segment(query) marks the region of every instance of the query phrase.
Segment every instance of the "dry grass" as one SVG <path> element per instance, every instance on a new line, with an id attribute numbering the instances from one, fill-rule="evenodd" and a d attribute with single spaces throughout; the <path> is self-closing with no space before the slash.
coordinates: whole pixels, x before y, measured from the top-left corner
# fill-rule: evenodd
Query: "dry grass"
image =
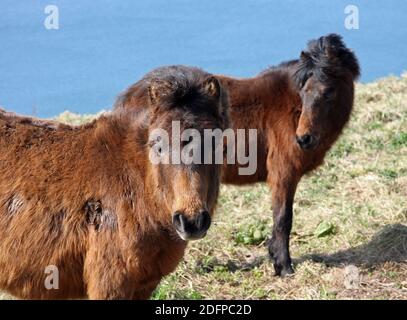
<path id="1" fill-rule="evenodd" d="M 164 279 L 154 295 L 155 299 L 390 299 L 407 299 L 407 74 L 400 78 L 389 77 L 370 84 L 358 85 L 354 115 L 340 140 L 329 153 L 323 166 L 301 182 L 296 196 L 294 225 L 291 239 L 291 252 L 294 259 L 296 272 L 293 277 L 281 279 L 273 276 L 273 268 L 267 257 L 262 232 L 272 226 L 270 196 L 268 188 L 262 184 L 241 187 L 223 186 L 214 223 L 207 237 L 200 241 L 190 243 L 185 259 L 174 273 Z M 58 120 L 79 123 L 84 118 L 64 112 Z"/>
<path id="2" fill-rule="evenodd" d="M 272 226 L 270 196 L 267 186 L 262 184 L 241 187 L 223 186 L 214 225 L 205 239 L 190 244 L 184 261 L 173 274 L 164 279 L 155 294 L 154 298 L 185 299 L 201 298 L 208 299 L 407 299 L 407 74 L 400 78 L 390 77 L 368 84 L 358 85 L 354 114 L 346 131 L 327 157 L 324 165 L 301 181 L 296 197 L 291 251 L 294 258 L 296 274 L 292 277 L 284 279 L 273 277 L 273 268 L 267 257 L 264 241 L 257 245 L 252 245 L 247 225 L 262 231 L 264 225 L 271 230 Z M 317 226 L 327 226 L 325 234 Z M 248 241 L 239 241 L 249 235 Z"/>

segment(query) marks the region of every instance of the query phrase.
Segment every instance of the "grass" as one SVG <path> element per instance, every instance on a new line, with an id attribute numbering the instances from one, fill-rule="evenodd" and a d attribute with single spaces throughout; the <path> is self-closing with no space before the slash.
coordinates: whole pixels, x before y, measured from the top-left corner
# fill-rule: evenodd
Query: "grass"
<path id="1" fill-rule="evenodd" d="M 291 251 L 295 264 L 295 276 L 283 279 L 274 277 L 274 270 L 267 257 L 263 230 L 272 230 L 270 190 L 263 184 L 239 187 L 223 185 L 214 223 L 206 239 L 190 243 L 184 260 L 173 274 L 163 280 L 153 297 L 157 299 L 177 297 L 175 292 L 193 292 L 206 299 L 407 299 L 407 74 L 399 78 L 391 77 L 368 84 L 357 84 L 355 109 L 351 120 L 344 133 L 327 156 L 324 165 L 300 182 L 294 208 L 294 223 L 291 241 Z M 347 285 L 348 279 L 356 275 L 357 281 L 351 286 Z M 168 292 L 169 287 L 174 289 Z"/>
<path id="2" fill-rule="evenodd" d="M 302 180 L 297 191 L 294 209 L 294 222 L 291 240 L 291 252 L 295 265 L 295 276 L 283 279 L 274 277 L 273 268 L 266 255 L 265 240 L 266 231 L 272 228 L 270 193 L 266 185 L 262 184 L 240 187 L 223 185 L 214 223 L 205 239 L 190 243 L 185 258 L 175 272 L 163 279 L 152 299 L 407 299 L 407 73 L 401 77 L 390 77 L 368 84 L 357 84 L 355 109 L 348 127 L 328 155 L 323 166 Z M 79 123 L 92 117 L 64 113 L 57 118 L 62 121 Z"/>

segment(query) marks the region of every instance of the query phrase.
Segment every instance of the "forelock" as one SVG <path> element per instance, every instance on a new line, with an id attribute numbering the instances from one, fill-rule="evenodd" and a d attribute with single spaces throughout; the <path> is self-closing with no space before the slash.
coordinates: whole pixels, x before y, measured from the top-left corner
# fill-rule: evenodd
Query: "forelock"
<path id="1" fill-rule="evenodd" d="M 302 88 L 306 81 L 312 74 L 320 81 L 326 83 L 345 76 L 346 74 L 350 74 L 354 80 L 358 78 L 360 74 L 360 69 L 357 58 L 351 50 L 347 48 L 339 35 L 335 34 L 331 34 L 315 40 L 311 40 L 308 44 L 307 49 L 303 51 L 294 75 L 295 80 L 298 86 Z"/>

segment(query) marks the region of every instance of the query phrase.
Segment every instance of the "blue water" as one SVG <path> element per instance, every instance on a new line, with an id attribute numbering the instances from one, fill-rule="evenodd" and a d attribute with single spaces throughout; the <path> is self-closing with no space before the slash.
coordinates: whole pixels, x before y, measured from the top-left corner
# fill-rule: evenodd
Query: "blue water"
<path id="1" fill-rule="evenodd" d="M 347 45 L 355 50 L 362 67 L 362 83 L 391 74 L 400 75 L 407 67 L 407 0 L 378 1 L 368 0 L 323 1 L 309 0 L 248 1 L 240 0 L 199 1 L 175 0 L 118 0 L 114 1 L 68 0 L 0 0 L 0 105 L 19 113 L 32 114 L 43 117 L 53 116 L 65 110 L 81 113 L 92 113 L 102 109 L 110 108 L 117 94 L 152 68 L 167 64 L 185 64 L 199 66 L 213 73 L 220 73 L 243 77 L 255 75 L 268 66 L 297 56 L 308 40 L 331 32 L 341 33 Z M 347 30 L 344 26 L 344 7 L 349 4 L 358 5 L 361 25 L 359 30 Z M 44 26 L 44 7 L 50 3 L 59 7 L 60 30 L 47 30 Z"/>

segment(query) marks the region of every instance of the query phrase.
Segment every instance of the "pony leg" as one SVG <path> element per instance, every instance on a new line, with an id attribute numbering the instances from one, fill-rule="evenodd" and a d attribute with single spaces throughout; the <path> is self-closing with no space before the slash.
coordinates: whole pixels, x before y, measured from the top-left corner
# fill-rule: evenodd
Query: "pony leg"
<path id="1" fill-rule="evenodd" d="M 289 239 L 292 226 L 293 212 L 293 203 L 296 187 L 299 180 L 294 177 L 289 178 L 274 176 L 278 178 L 271 182 L 273 207 L 273 218 L 274 222 L 273 227 L 272 236 L 268 243 L 268 248 L 271 259 L 273 262 L 276 276 L 285 276 L 294 273 L 294 272 L 289 251 Z"/>
<path id="2" fill-rule="evenodd" d="M 103 236 L 98 237 L 94 234 L 94 238 L 86 255 L 84 263 L 84 278 L 86 285 L 88 298 L 92 300 L 112 300 L 131 299 L 133 292 L 132 280 L 129 277 L 124 258 L 121 253 L 118 245 L 114 238 L 103 237 Z"/>
<path id="3" fill-rule="evenodd" d="M 86 278 L 87 286 L 87 293 L 88 299 L 93 300 L 120 300 L 131 299 L 132 293 L 129 287 L 129 283 L 124 276 L 125 270 L 120 269 L 113 265 L 109 266 L 107 265 L 102 268 L 97 267 L 91 270 L 87 270 L 86 273 L 88 274 L 93 273 Z M 109 268 L 116 269 L 114 272 L 110 272 Z"/>

